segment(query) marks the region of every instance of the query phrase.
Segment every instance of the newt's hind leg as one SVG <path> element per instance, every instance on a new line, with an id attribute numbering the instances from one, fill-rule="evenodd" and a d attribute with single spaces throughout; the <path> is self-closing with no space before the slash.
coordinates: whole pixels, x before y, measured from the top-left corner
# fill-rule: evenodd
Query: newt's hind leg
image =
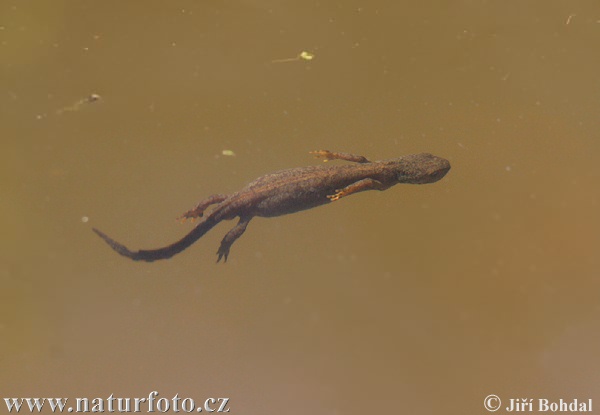
<path id="1" fill-rule="evenodd" d="M 387 189 L 391 186 L 384 184 L 377 180 L 370 178 L 365 178 L 349 185 L 341 189 L 337 189 L 335 194 L 327 196 L 332 202 L 338 200 L 343 197 L 348 196 L 354 193 L 369 190 L 378 190 L 382 191 Z"/>
<path id="2" fill-rule="evenodd" d="M 371 163 L 366 157 L 362 156 L 355 155 L 347 153 L 331 152 L 327 150 L 319 150 L 317 151 L 311 151 L 310 154 L 314 154 L 316 158 L 322 158 L 324 162 L 331 160 L 338 159 L 352 162 L 363 163 Z"/>
<path id="3" fill-rule="evenodd" d="M 223 257 L 226 263 L 229 254 L 230 248 L 235 241 L 245 232 L 246 228 L 252 217 L 240 217 L 238 224 L 227 233 L 221 242 L 221 244 L 217 252 L 218 257 L 217 264 Z"/>
<path id="4" fill-rule="evenodd" d="M 204 212 L 208 206 L 218 203 L 223 201 L 229 197 L 228 195 L 220 194 L 214 194 L 205 199 L 201 201 L 192 209 L 186 212 L 177 219 L 183 222 L 187 219 L 193 219 L 197 218 L 202 217 Z"/>

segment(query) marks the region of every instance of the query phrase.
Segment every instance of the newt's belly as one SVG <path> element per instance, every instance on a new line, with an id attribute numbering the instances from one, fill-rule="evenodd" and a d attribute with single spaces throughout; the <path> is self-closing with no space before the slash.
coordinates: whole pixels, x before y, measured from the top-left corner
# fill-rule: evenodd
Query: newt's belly
<path id="1" fill-rule="evenodd" d="M 261 217 L 272 217 L 279 216 L 313 208 L 322 205 L 330 203 L 330 201 L 326 196 L 335 193 L 335 189 L 322 189 L 318 191 L 302 191 L 291 194 L 283 193 L 270 196 L 258 203 L 255 207 L 254 214 Z"/>

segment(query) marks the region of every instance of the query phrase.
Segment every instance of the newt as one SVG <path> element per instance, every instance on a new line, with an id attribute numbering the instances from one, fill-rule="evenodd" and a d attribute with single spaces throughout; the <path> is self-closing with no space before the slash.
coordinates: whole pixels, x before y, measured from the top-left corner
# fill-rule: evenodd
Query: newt
<path id="1" fill-rule="evenodd" d="M 193 208 L 182 215 L 181 220 L 201 218 L 198 224 L 182 239 L 170 245 L 156 249 L 132 251 L 97 229 L 93 229 L 110 247 L 118 253 L 133 260 L 150 262 L 170 258 L 189 247 L 221 221 L 239 217 L 239 221 L 224 237 L 217 252 L 217 261 L 227 261 L 232 244 L 244 233 L 250 221 L 255 217 L 274 217 L 297 212 L 332 203 L 355 193 L 370 190 L 385 190 L 399 183 L 410 184 L 424 184 L 436 182 L 444 177 L 450 169 L 450 163 L 445 159 L 426 153 L 407 155 L 396 159 L 377 161 L 370 161 L 364 156 L 320 150 L 311 153 L 326 161 L 338 159 L 355 163 L 347 165 L 325 165 L 301 167 L 278 171 L 258 178 L 239 191 L 230 195 L 214 194 L 201 201 Z M 216 206 L 205 216 L 206 209 L 212 205 Z"/>

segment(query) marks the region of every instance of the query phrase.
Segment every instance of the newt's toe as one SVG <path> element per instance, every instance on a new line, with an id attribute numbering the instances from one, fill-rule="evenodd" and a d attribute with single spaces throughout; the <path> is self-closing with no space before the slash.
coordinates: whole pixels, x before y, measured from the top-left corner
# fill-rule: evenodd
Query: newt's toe
<path id="1" fill-rule="evenodd" d="M 340 198 L 344 196 L 344 192 L 340 190 L 337 190 L 335 194 L 331 195 L 327 195 L 327 198 L 331 200 L 332 202 L 335 201 L 339 200 Z"/>
<path id="2" fill-rule="evenodd" d="M 196 218 L 197 218 L 203 217 L 203 211 L 197 212 L 191 210 L 185 213 L 176 219 L 182 223 L 183 223 L 188 219 L 190 219 L 192 223 L 194 222 Z"/>
<path id="3" fill-rule="evenodd" d="M 325 162 L 329 161 L 329 160 L 333 159 L 333 155 L 330 151 L 326 150 L 320 150 L 316 151 L 311 151 L 308 153 L 313 154 L 314 154 L 316 158 L 321 158 Z"/>
<path id="4" fill-rule="evenodd" d="M 222 258 L 223 259 L 223 263 L 226 263 L 228 258 L 229 253 L 229 249 L 225 249 L 222 247 L 221 246 L 217 252 L 218 257 L 216 263 L 220 262 Z"/>

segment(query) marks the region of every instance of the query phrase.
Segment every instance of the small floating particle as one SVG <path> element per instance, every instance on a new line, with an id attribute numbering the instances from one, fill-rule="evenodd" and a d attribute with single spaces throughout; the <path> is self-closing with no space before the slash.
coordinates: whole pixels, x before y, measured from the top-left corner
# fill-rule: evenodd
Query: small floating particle
<path id="1" fill-rule="evenodd" d="M 73 105 L 62 108 L 55 112 L 60 115 L 64 112 L 72 112 L 80 110 L 83 105 L 90 104 L 101 100 L 101 95 L 93 93 L 83 98 L 73 104 Z"/>
<path id="2" fill-rule="evenodd" d="M 271 63 L 280 63 L 298 61 L 302 60 L 309 61 L 313 60 L 316 56 L 312 53 L 307 51 L 303 51 L 296 56 L 291 58 L 287 58 L 272 60 Z"/>
<path id="3" fill-rule="evenodd" d="M 311 53 L 306 51 L 302 51 L 299 55 L 299 58 L 302 59 L 309 61 L 314 59 L 315 55 Z"/>
<path id="4" fill-rule="evenodd" d="M 101 99 L 101 96 L 97 94 L 93 93 L 85 99 L 87 101 L 85 102 L 91 103 L 97 101 Z"/>
<path id="5" fill-rule="evenodd" d="M 576 14 L 573 14 L 569 15 L 567 19 L 565 24 L 568 25 L 569 25 L 572 19 L 572 18 L 576 16 Z"/>
<path id="6" fill-rule="evenodd" d="M 83 223 L 87 223 L 89 221 L 89 217 L 85 216 L 84 215 L 81 219 L 81 220 Z"/>
<path id="7" fill-rule="evenodd" d="M 222 155 L 227 156 L 236 156 L 236 154 L 231 150 L 222 150 Z"/>

